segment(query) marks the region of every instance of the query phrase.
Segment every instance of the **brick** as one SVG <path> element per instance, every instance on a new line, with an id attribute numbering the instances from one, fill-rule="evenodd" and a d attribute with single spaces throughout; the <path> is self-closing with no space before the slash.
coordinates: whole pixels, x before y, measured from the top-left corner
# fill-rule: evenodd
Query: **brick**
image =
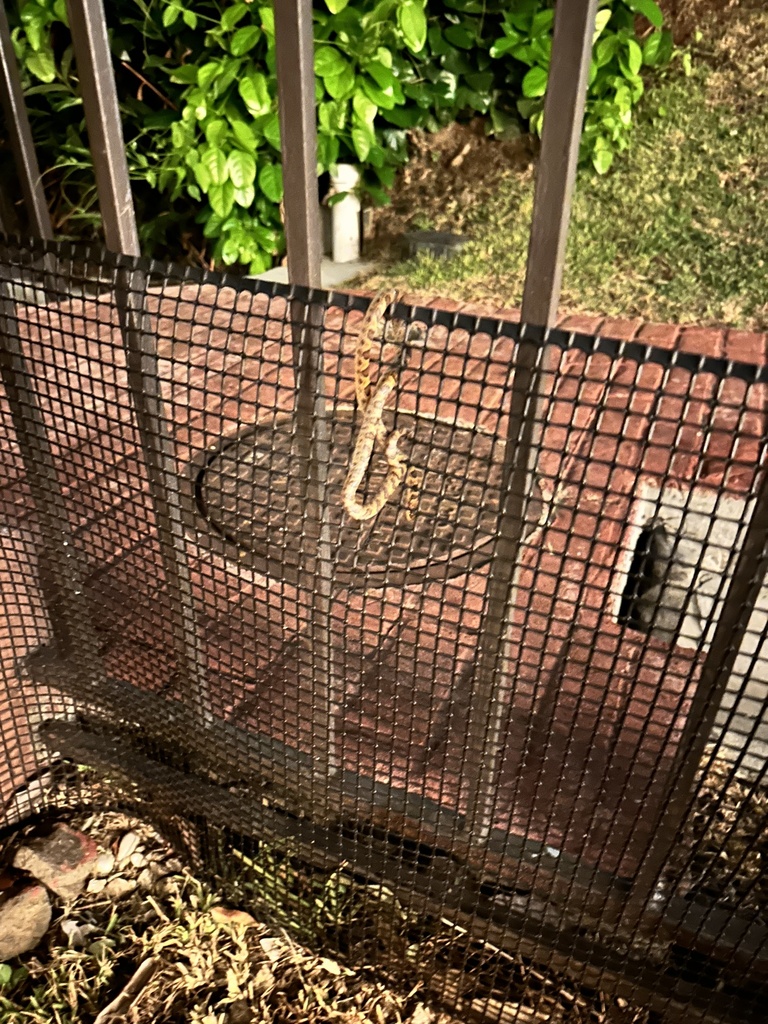
<path id="1" fill-rule="evenodd" d="M 723 357 L 725 353 L 725 333 L 722 329 L 714 328 L 683 327 L 678 342 L 679 351 L 700 355 L 719 358 Z"/>
<path id="2" fill-rule="evenodd" d="M 565 331 L 593 335 L 597 333 L 603 319 L 602 317 L 596 316 L 577 314 L 565 316 L 562 320 L 558 321 L 557 327 Z"/>
<path id="3" fill-rule="evenodd" d="M 768 334 L 737 330 L 727 330 L 725 338 L 725 354 L 728 359 L 755 364 L 762 366 L 768 362 Z"/>
<path id="4" fill-rule="evenodd" d="M 618 318 L 606 318 L 600 326 L 599 331 L 600 335 L 607 338 L 611 338 L 619 340 L 632 340 L 637 336 L 643 325 L 641 321 L 636 319 Z"/>
<path id="5" fill-rule="evenodd" d="M 637 339 L 645 344 L 662 348 L 673 349 L 676 347 L 681 331 L 680 326 L 676 324 L 648 323 L 642 326 L 638 332 Z"/>

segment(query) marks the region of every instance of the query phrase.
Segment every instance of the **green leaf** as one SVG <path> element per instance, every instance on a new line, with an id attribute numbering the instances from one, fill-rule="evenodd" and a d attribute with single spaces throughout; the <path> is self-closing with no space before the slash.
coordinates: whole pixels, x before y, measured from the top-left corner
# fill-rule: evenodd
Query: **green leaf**
<path id="1" fill-rule="evenodd" d="M 251 71 L 248 76 L 240 80 L 238 87 L 238 91 L 248 110 L 253 116 L 257 117 L 270 111 L 271 101 L 265 76 L 257 71 Z"/>
<path id="2" fill-rule="evenodd" d="M 379 108 L 383 110 L 391 110 L 395 108 L 396 104 L 393 89 L 383 90 L 377 87 L 376 84 L 366 77 L 358 80 L 369 99 Z"/>
<path id="3" fill-rule="evenodd" d="M 169 4 L 163 12 L 161 19 L 163 27 L 170 28 L 182 13 L 182 8 L 175 4 Z"/>
<path id="4" fill-rule="evenodd" d="M 661 28 L 663 21 L 663 14 L 658 4 L 651 0 L 625 0 L 625 2 L 632 11 L 643 16 L 656 28 Z"/>
<path id="5" fill-rule="evenodd" d="M 682 65 L 684 73 L 688 78 L 692 73 L 692 60 L 690 52 L 687 51 L 682 54 Z"/>
<path id="6" fill-rule="evenodd" d="M 222 259 L 224 263 L 230 265 L 235 263 L 239 260 L 240 254 L 240 246 L 239 241 L 235 238 L 230 237 L 224 241 L 221 249 Z"/>
<path id="7" fill-rule="evenodd" d="M 248 10 L 248 6 L 244 3 L 237 3 L 226 7 L 221 17 L 221 28 L 227 32 L 232 31 L 241 19 L 244 17 Z"/>
<path id="8" fill-rule="evenodd" d="M 192 30 L 196 29 L 198 22 L 197 14 L 190 10 L 184 9 L 182 13 L 182 17 L 185 24 Z"/>
<path id="9" fill-rule="evenodd" d="M 270 269 L 272 262 L 268 254 L 261 252 L 251 258 L 249 269 L 249 274 L 253 276 L 257 276 L 265 272 Z"/>
<path id="10" fill-rule="evenodd" d="M 198 79 L 198 68 L 194 65 L 182 65 L 171 70 L 170 73 L 171 81 L 183 84 L 195 84 Z"/>
<path id="11" fill-rule="evenodd" d="M 593 46 L 610 21 L 612 13 L 611 9 L 602 9 L 597 12 L 594 32 L 593 37 Z"/>
<path id="12" fill-rule="evenodd" d="M 226 121 L 219 119 L 214 119 L 205 126 L 205 136 L 208 143 L 215 147 L 220 147 L 222 143 L 229 133 L 229 127 Z"/>
<path id="13" fill-rule="evenodd" d="M 219 149 L 211 146 L 201 153 L 201 164 L 206 167 L 210 175 L 212 185 L 222 185 L 227 179 L 227 159 L 224 153 Z"/>
<path id="14" fill-rule="evenodd" d="M 593 165 L 598 174 L 606 174 L 613 162 L 614 157 L 613 150 L 602 148 L 594 151 L 592 158 Z"/>
<path id="15" fill-rule="evenodd" d="M 248 25 L 237 30 L 232 38 L 230 46 L 230 50 L 233 56 L 241 56 L 251 51 L 258 41 L 262 33 L 260 27 L 253 25 Z"/>
<path id="16" fill-rule="evenodd" d="M 618 35 L 612 34 L 598 41 L 594 49 L 594 59 L 598 68 L 607 64 L 616 54 L 619 43 Z"/>
<path id="17" fill-rule="evenodd" d="M 338 137 L 319 132 L 317 141 L 318 173 L 323 173 L 336 164 L 338 160 L 339 150 L 339 141 Z"/>
<path id="18" fill-rule="evenodd" d="M 277 164 L 273 164 L 269 163 L 262 166 L 259 171 L 258 176 L 258 184 L 263 194 L 274 203 L 278 203 L 282 200 L 283 194 L 282 168 Z"/>
<path id="19" fill-rule="evenodd" d="M 490 49 L 490 56 L 494 58 L 498 58 L 505 55 L 513 50 L 519 44 L 519 37 L 505 36 L 494 42 Z"/>
<path id="20" fill-rule="evenodd" d="M 204 64 L 198 69 L 197 82 L 200 88 L 207 89 L 211 83 L 221 72 L 221 64 L 217 61 L 211 61 Z"/>
<path id="21" fill-rule="evenodd" d="M 661 47 L 662 39 L 662 32 L 654 32 L 647 37 L 643 45 L 642 51 L 644 63 L 649 66 L 654 66 L 658 58 Z"/>
<path id="22" fill-rule="evenodd" d="M 243 189 L 250 185 L 254 182 L 256 174 L 256 163 L 254 157 L 249 153 L 238 150 L 231 152 L 227 158 L 227 168 L 229 176 L 236 189 Z"/>
<path id="23" fill-rule="evenodd" d="M 357 126 L 352 129 L 351 135 L 354 148 L 359 159 L 362 163 L 366 162 L 372 145 L 375 141 L 369 128 L 360 126 Z"/>
<path id="24" fill-rule="evenodd" d="M 234 196 L 236 204 L 246 209 L 251 207 L 255 198 L 255 189 L 253 183 L 241 189 L 236 188 Z"/>
<path id="25" fill-rule="evenodd" d="M 546 69 L 534 65 L 526 74 L 523 79 L 522 86 L 523 96 L 529 98 L 535 98 L 545 95 L 548 76 Z"/>
<path id="26" fill-rule="evenodd" d="M 272 113 L 260 127 L 264 137 L 271 146 L 279 152 L 281 148 L 280 127 L 278 113 Z"/>
<path id="27" fill-rule="evenodd" d="M 335 15 L 341 12 L 348 4 L 349 0 L 326 0 L 326 5 L 331 13 Z"/>
<path id="28" fill-rule="evenodd" d="M 262 27 L 265 33 L 271 37 L 274 37 L 275 32 L 274 19 L 274 11 L 271 5 L 267 4 L 267 5 L 260 7 L 260 14 Z"/>
<path id="29" fill-rule="evenodd" d="M 0 985 L 4 986 L 9 984 L 13 975 L 13 970 L 11 966 L 5 962 L 0 965 Z"/>
<path id="30" fill-rule="evenodd" d="M 363 92 L 356 92 L 353 98 L 353 108 L 354 112 L 361 121 L 372 125 L 375 119 L 378 108 Z"/>
<path id="31" fill-rule="evenodd" d="M 249 152 L 255 152 L 258 147 L 258 141 L 251 125 L 239 119 L 231 118 L 229 123 L 232 132 L 238 144 L 242 146 Z"/>
<path id="32" fill-rule="evenodd" d="M 192 165 L 193 173 L 198 184 L 203 192 L 207 193 L 211 185 L 211 175 L 206 163 L 199 161 Z"/>
<path id="33" fill-rule="evenodd" d="M 453 45 L 462 49 L 472 49 L 476 42 L 476 36 L 463 25 L 456 25 L 446 29 L 444 34 L 446 39 Z"/>
<path id="34" fill-rule="evenodd" d="M 327 91 L 334 99 L 338 100 L 347 98 L 353 93 L 355 86 L 355 76 L 351 67 L 346 66 L 340 74 L 325 76 L 323 80 Z"/>
<path id="35" fill-rule="evenodd" d="M 231 181 L 226 181 L 222 184 L 213 184 L 208 191 L 208 199 L 212 209 L 220 218 L 226 218 L 233 209 L 235 188 Z"/>
<path id="36" fill-rule="evenodd" d="M 43 50 L 39 52 L 30 54 L 26 59 L 26 67 L 36 78 L 45 83 L 50 83 L 54 81 L 56 77 L 56 67 L 53 55 L 51 52 Z"/>
<path id="37" fill-rule="evenodd" d="M 643 59 L 642 51 L 638 43 L 633 39 L 627 39 L 627 57 L 628 65 L 633 75 L 637 75 L 642 67 Z"/>
<path id="38" fill-rule="evenodd" d="M 391 70 L 378 60 L 371 60 L 364 68 L 382 90 L 393 90 L 395 82 L 395 78 Z"/>
<path id="39" fill-rule="evenodd" d="M 328 46 L 324 46 L 317 49 L 315 53 L 314 64 L 315 62 L 315 73 L 322 78 L 329 76 L 339 75 L 348 67 L 348 63 L 338 50 Z"/>
<path id="40" fill-rule="evenodd" d="M 417 53 L 423 50 L 427 35 L 427 19 L 422 5 L 416 0 L 406 0 L 400 6 L 397 13 L 398 23 L 406 44 L 412 52 Z"/>

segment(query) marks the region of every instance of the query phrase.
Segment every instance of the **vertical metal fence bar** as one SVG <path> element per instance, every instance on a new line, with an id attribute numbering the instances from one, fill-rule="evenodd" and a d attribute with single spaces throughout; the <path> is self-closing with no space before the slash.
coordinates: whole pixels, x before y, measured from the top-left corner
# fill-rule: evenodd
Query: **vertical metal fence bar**
<path id="1" fill-rule="evenodd" d="M 167 429 L 159 380 L 157 349 L 144 306 L 146 291 L 146 275 L 142 272 L 119 269 L 117 277 L 116 297 L 127 364 L 128 380 L 142 445 L 142 453 L 148 474 L 170 605 L 177 665 L 184 697 L 198 712 L 203 723 L 210 721 L 211 707 L 206 675 L 199 643 L 183 525 L 179 477 L 172 439 Z"/>
<path id="2" fill-rule="evenodd" d="M 275 36 L 278 96 L 284 188 L 285 226 L 289 279 L 291 283 L 311 287 L 321 287 L 321 231 L 318 195 L 315 106 L 314 56 L 311 0 L 281 0 L 275 6 Z"/>
<path id="3" fill-rule="evenodd" d="M 101 0 L 66 0 L 76 64 L 79 76 L 89 143 L 93 159 L 100 208 L 107 248 L 115 252 L 138 256 L 140 251 L 134 208 L 131 192 L 111 56 L 108 40 L 104 8 Z"/>
<path id="4" fill-rule="evenodd" d="M 327 512 L 326 489 L 330 452 L 330 423 L 327 416 L 322 350 L 323 307 L 295 300 L 290 304 L 297 392 L 295 445 L 304 491 L 307 529 L 301 535 L 317 546 L 304 559 L 312 592 L 311 631 L 314 762 L 319 783 L 334 771 L 333 696 L 335 692 L 330 638 L 333 556 Z M 311 0 L 282 0 L 275 7 L 277 77 L 284 189 L 285 224 L 289 282 L 313 288 L 321 287 L 321 231 L 318 195 L 313 26 Z"/>
<path id="5" fill-rule="evenodd" d="M 515 602 L 519 555 L 551 377 L 542 328 L 551 326 L 556 318 L 565 248 L 578 155 L 598 0 L 562 0 L 556 5 L 551 63 L 545 103 L 541 156 L 538 164 L 534 207 L 523 300 L 521 337 L 516 349 L 510 414 L 502 478 L 503 509 L 499 527 L 499 538 L 489 578 L 487 605 L 481 632 L 477 673 L 474 682 L 467 748 L 477 760 L 469 768 L 468 828 L 477 842 L 486 839 L 490 831 L 496 780 L 503 755 L 505 668 L 512 670 L 506 634 Z"/>
<path id="6" fill-rule="evenodd" d="M 598 0 L 560 0 L 556 5 L 550 70 L 545 101 L 541 151 L 537 168 L 534 204 L 521 313 L 522 323 L 552 326 L 556 321 L 586 98 L 587 83 Z"/>
<path id="7" fill-rule="evenodd" d="M 200 655 L 182 523 L 178 478 L 171 440 L 166 429 L 157 366 L 157 352 L 143 304 L 147 281 L 143 273 L 120 270 L 117 277 L 116 298 L 127 361 L 129 383 L 149 478 L 173 620 L 173 640 L 186 699 L 197 709 L 203 722 L 210 718 L 210 700 Z M 67 0 L 67 4 L 104 229 L 106 244 L 113 251 L 139 256 L 139 241 L 131 192 L 103 4 L 98 0 Z"/>
<path id="8" fill-rule="evenodd" d="M 41 181 L 40 171 L 35 151 L 29 122 L 4 4 L 0 1 L 0 97 L 24 200 L 33 233 L 41 238 L 52 239 L 53 233 L 50 217 Z"/>
<path id="9" fill-rule="evenodd" d="M 103 676 L 103 667 L 98 652 L 98 641 L 91 626 L 92 615 L 83 587 L 84 571 L 72 540 L 71 527 L 46 428 L 31 375 L 26 365 L 14 301 L 7 294 L 7 284 L 0 285 L 0 376 L 9 405 L 10 413 L 27 480 L 34 502 L 43 539 L 39 568 L 39 580 L 57 652 L 63 656 L 71 656 L 73 664 L 80 667 L 87 687 L 97 688 Z"/>
<path id="10" fill-rule="evenodd" d="M 768 569 L 768 466 L 764 450 L 761 477 L 755 498 L 755 504 L 723 603 L 686 720 L 671 773 L 671 791 L 651 832 L 654 837 L 637 876 L 622 920 L 625 926 L 634 927 L 645 909 L 647 901 L 670 854 L 693 792 L 697 773 L 740 649 L 742 645 Z"/>

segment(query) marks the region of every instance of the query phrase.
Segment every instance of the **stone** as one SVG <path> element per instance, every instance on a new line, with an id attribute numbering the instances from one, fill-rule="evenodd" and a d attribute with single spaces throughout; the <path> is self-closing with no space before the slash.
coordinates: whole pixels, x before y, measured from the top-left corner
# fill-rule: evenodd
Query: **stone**
<path id="1" fill-rule="evenodd" d="M 110 851 L 99 855 L 95 863 L 93 873 L 96 878 L 103 878 L 108 876 L 113 872 L 115 865 L 115 857 Z"/>
<path id="2" fill-rule="evenodd" d="M 50 925 L 52 910 L 47 891 L 43 885 L 33 885 L 25 888 L 20 893 L 5 900 L 0 906 L 0 963 L 34 949 L 44 936 Z"/>
<path id="3" fill-rule="evenodd" d="M 130 863 L 134 868 L 141 869 L 145 867 L 147 863 L 147 859 L 143 853 L 136 851 L 130 856 Z"/>
<path id="4" fill-rule="evenodd" d="M 96 844 L 88 836 L 60 823 L 48 836 L 31 839 L 16 852 L 13 863 L 14 868 L 28 872 L 59 896 L 66 900 L 72 899 L 80 893 L 91 875 L 98 856 Z"/>
<path id="5" fill-rule="evenodd" d="M 113 877 L 106 885 L 103 890 L 104 895 L 112 899 L 119 899 L 133 892 L 137 886 L 136 880 L 119 877 Z"/>
<path id="6" fill-rule="evenodd" d="M 98 926 L 90 923 L 80 923 L 70 918 L 65 918 L 60 921 L 60 926 L 67 939 L 69 947 L 80 949 L 84 947 L 91 936 L 99 931 Z"/>
<path id="7" fill-rule="evenodd" d="M 218 924 L 226 924 L 234 926 L 246 927 L 250 927 L 256 924 L 255 920 L 251 915 L 246 912 L 221 906 L 215 906 L 210 909 L 211 918 Z"/>
<path id="8" fill-rule="evenodd" d="M 118 866 L 122 866 L 129 861 L 132 855 L 137 849 L 140 843 L 139 835 L 132 831 L 128 831 L 121 839 L 118 848 L 116 858 Z"/>

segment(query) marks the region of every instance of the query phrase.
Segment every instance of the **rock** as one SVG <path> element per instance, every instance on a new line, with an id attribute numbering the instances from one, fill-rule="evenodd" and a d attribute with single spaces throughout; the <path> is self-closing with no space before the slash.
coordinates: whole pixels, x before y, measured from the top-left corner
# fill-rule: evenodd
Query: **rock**
<path id="1" fill-rule="evenodd" d="M 116 858 L 118 866 L 122 866 L 127 863 L 140 844 L 140 839 L 136 832 L 130 831 L 123 835 L 120 841 L 117 852 Z"/>
<path id="2" fill-rule="evenodd" d="M 132 866 L 138 869 L 144 868 L 147 864 L 147 859 L 143 853 L 137 851 L 133 853 L 129 859 Z"/>
<path id="3" fill-rule="evenodd" d="M 96 925 L 88 923 L 80 923 L 70 918 L 65 918 L 60 921 L 60 926 L 62 930 L 67 938 L 69 946 L 75 948 L 83 948 L 91 935 L 98 932 L 99 928 Z"/>
<path id="4" fill-rule="evenodd" d="M 17 895 L 9 898 L 0 904 L 0 961 L 4 962 L 34 948 L 44 936 L 50 924 L 52 911 L 48 894 L 43 885 L 32 885 L 24 889 Z"/>
<path id="5" fill-rule="evenodd" d="M 67 900 L 72 899 L 82 891 L 86 881 L 92 873 L 98 854 L 95 843 L 87 836 L 61 823 L 47 836 L 33 839 L 17 851 L 13 863 L 14 867 L 28 872 L 58 895 Z"/>
<path id="6" fill-rule="evenodd" d="M 93 873 L 96 878 L 109 876 L 113 872 L 115 865 L 115 856 L 110 852 L 106 852 L 99 855 L 95 863 Z"/>
<path id="7" fill-rule="evenodd" d="M 211 918 L 218 924 L 227 924 L 236 926 L 247 927 L 255 925 L 256 921 L 251 915 L 246 912 L 228 908 L 221 906 L 215 906 L 210 909 Z"/>
<path id="8" fill-rule="evenodd" d="M 157 877 L 152 871 L 150 867 L 146 867 L 139 874 L 137 880 L 138 887 L 144 891 L 151 892 L 154 888 Z"/>
<path id="9" fill-rule="evenodd" d="M 119 877 L 113 877 L 105 886 L 102 893 L 115 901 L 133 892 L 137 886 L 136 880 Z"/>

